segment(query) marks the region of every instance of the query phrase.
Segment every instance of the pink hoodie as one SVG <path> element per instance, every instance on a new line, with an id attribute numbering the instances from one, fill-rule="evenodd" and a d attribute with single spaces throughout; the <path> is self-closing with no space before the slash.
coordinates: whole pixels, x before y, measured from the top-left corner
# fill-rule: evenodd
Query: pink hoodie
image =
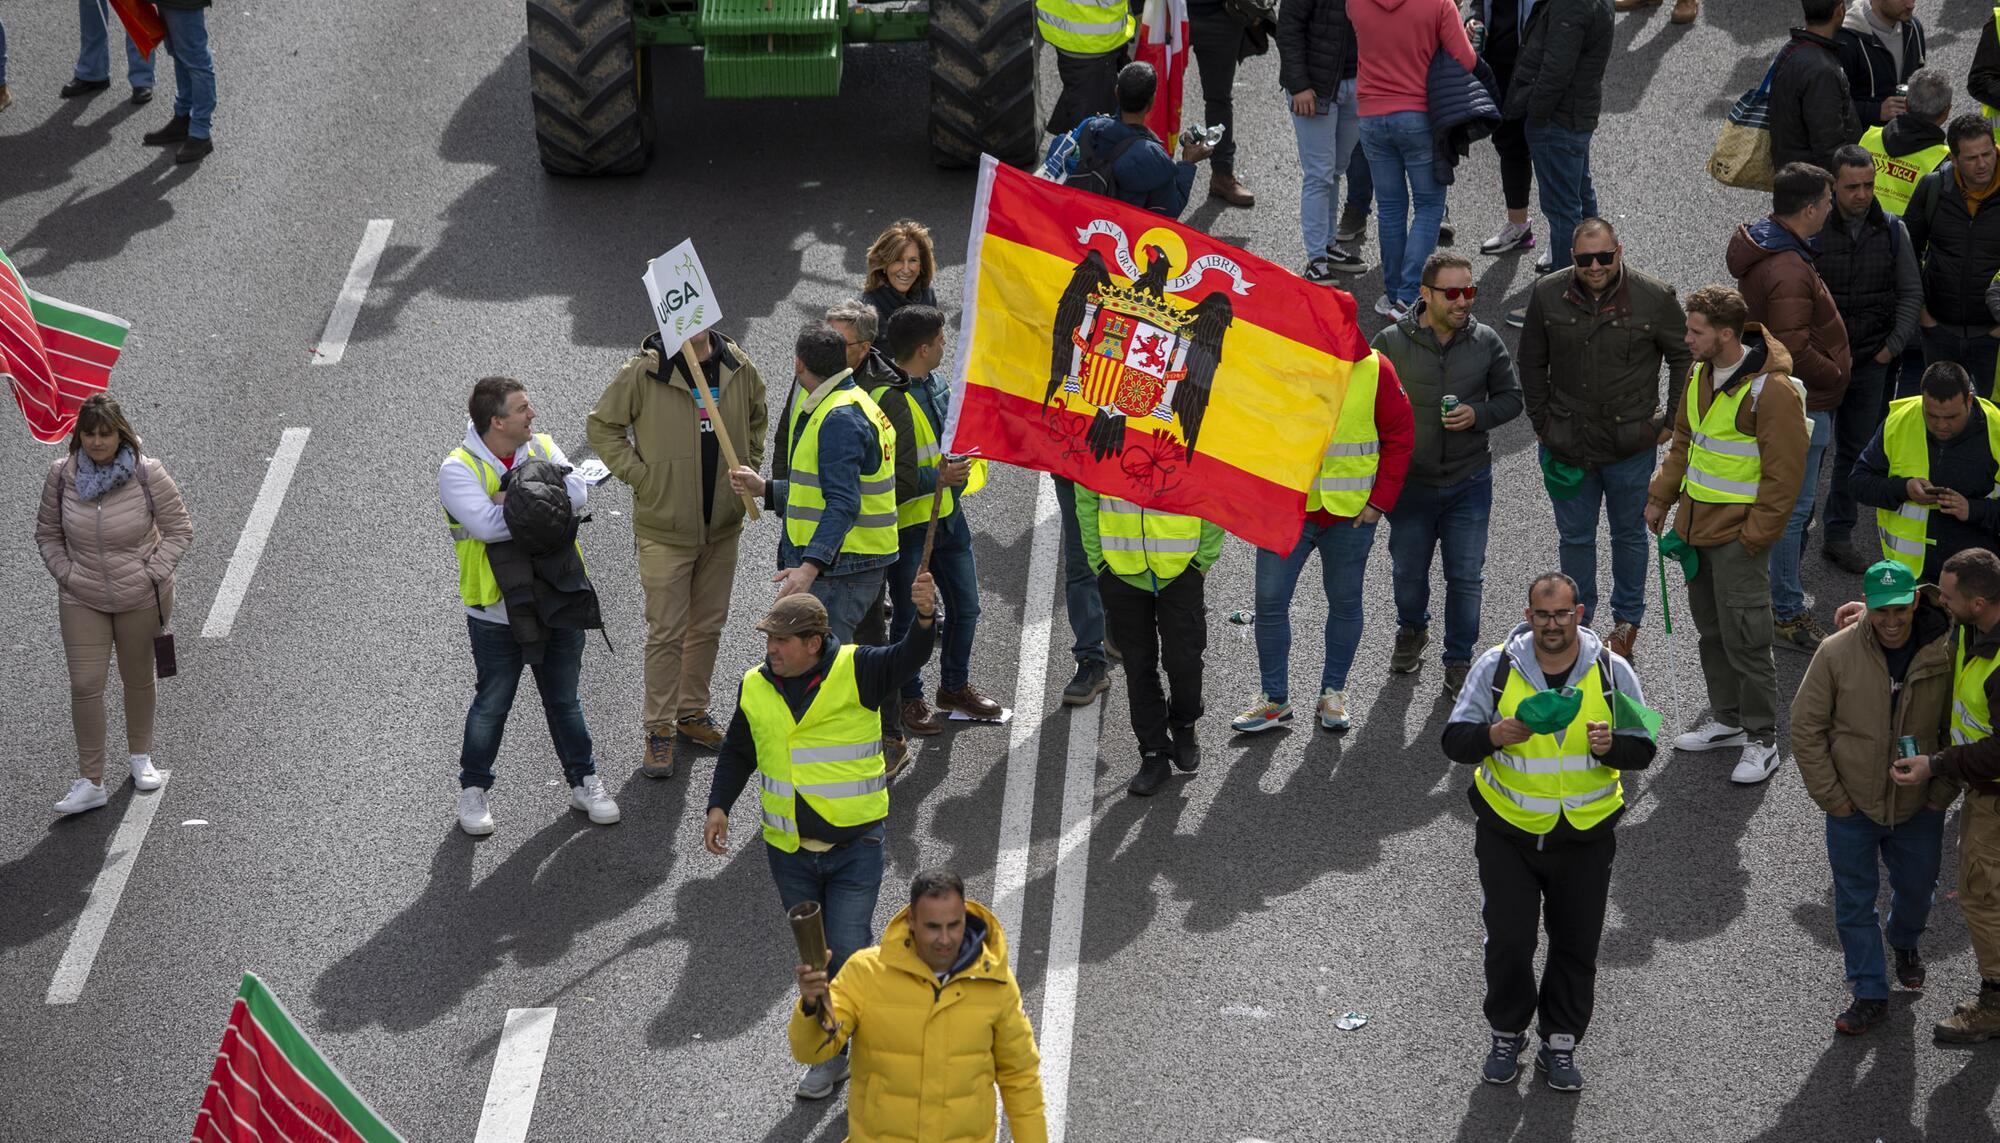
<path id="1" fill-rule="evenodd" d="M 1453 0 L 1348 0 L 1347 11 L 1355 33 L 1359 59 L 1357 90 L 1359 114 L 1375 117 L 1401 111 L 1428 111 L 1427 78 L 1432 58 L 1441 47 L 1471 72 L 1478 63 Z"/>

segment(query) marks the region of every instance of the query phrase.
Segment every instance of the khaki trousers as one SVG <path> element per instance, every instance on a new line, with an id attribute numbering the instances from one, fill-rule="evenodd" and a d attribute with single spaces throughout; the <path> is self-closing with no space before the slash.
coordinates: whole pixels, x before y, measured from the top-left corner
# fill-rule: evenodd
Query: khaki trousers
<path id="1" fill-rule="evenodd" d="M 1968 928 L 1982 979 L 2000 984 L 2000 795 L 1968 791 L 1961 813 L 1961 858 L 1959 903 Z"/>
<path id="2" fill-rule="evenodd" d="M 678 719 L 707 711 L 710 700 L 710 687 L 720 636 L 728 615 L 731 589 L 738 556 L 738 536 L 704 545 L 686 546 L 662 544 L 642 538 L 636 539 L 639 574 L 645 597 L 646 620 L 644 725 L 653 733 L 670 732 Z"/>
<path id="3" fill-rule="evenodd" d="M 152 639 L 161 627 L 157 607 L 108 614 L 79 604 L 62 603 L 58 612 L 70 679 L 73 728 L 77 744 L 80 775 L 100 785 L 103 780 L 107 727 L 104 693 L 114 649 L 124 690 L 123 700 L 129 753 L 151 753 L 156 703 Z"/>
<path id="4" fill-rule="evenodd" d="M 1699 548 L 1699 566 L 1695 578 L 1688 583 L 1689 604 L 1699 633 L 1699 657 L 1713 715 L 1721 723 L 1743 728 L 1758 743 L 1768 745 L 1775 741 L 1777 705 L 1776 671 L 1772 651 L 1774 614 L 1771 600 L 1768 553 L 1751 554 L 1739 540 L 1720 546 Z"/>

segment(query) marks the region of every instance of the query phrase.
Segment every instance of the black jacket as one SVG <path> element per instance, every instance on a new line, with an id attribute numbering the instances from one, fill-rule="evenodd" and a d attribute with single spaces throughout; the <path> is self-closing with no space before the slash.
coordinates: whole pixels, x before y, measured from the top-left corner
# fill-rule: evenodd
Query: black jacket
<path id="1" fill-rule="evenodd" d="M 1902 157 L 1933 146 L 1946 145 L 1944 126 L 1920 119 L 1908 113 L 1897 116 L 1882 126 L 1882 144 L 1889 157 Z"/>
<path id="2" fill-rule="evenodd" d="M 1980 29 L 1967 83 L 1967 89 L 1971 97 L 1986 106 L 2000 107 L 2000 17 L 1991 17 L 1982 11 Z"/>
<path id="3" fill-rule="evenodd" d="M 1453 185 L 1457 161 L 1469 154 L 1472 144 L 1493 134 L 1503 120 L 1492 93 L 1495 85 L 1489 66 L 1479 60 L 1477 74 L 1469 72 L 1447 53 L 1439 50 L 1432 58 L 1427 75 L 1428 112 L 1433 140 L 1433 176 L 1439 185 Z"/>
<path id="4" fill-rule="evenodd" d="M 1833 171 L 1832 153 L 1841 145 L 1859 141 L 1862 130 L 1834 41 L 1801 28 L 1791 29 L 1791 40 L 1782 51 L 1769 92 L 1769 127 L 1773 170 L 1792 162 L 1806 162 Z"/>
<path id="5" fill-rule="evenodd" d="M 1528 416 L 1540 441 L 1562 462 L 1598 468 L 1642 452 L 1654 453 L 1660 430 L 1673 427 L 1693 358 L 1685 343 L 1684 312 L 1671 285 L 1623 266 L 1603 298 L 1592 297 L 1577 280 L 1574 267 L 1541 277 L 1532 288 L 1516 359 Z M 1666 368 L 1664 401 L 1660 372 Z"/>
<path id="6" fill-rule="evenodd" d="M 528 664 L 540 663 L 553 629 L 603 629 L 599 600 L 588 578 L 578 549 L 571 544 L 552 554 L 533 558 L 514 540 L 489 543 L 486 548 L 489 562 L 506 606 L 509 630 Z"/>
<path id="7" fill-rule="evenodd" d="M 1523 402 L 1517 375 L 1503 339 L 1495 329 L 1474 318 L 1443 347 L 1416 314 L 1377 333 L 1371 345 L 1391 362 L 1412 406 L 1415 439 L 1406 481 L 1437 487 L 1450 486 L 1491 465 L 1488 433 L 1521 414 Z M 1475 410 L 1474 428 L 1455 432 L 1443 429 L 1441 401 L 1448 393 Z"/>
<path id="8" fill-rule="evenodd" d="M 1520 53 L 1507 91 L 1506 118 L 1533 122 L 1550 121 L 1571 132 L 1594 132 L 1601 116 L 1603 80 L 1613 46 L 1614 20 L 1611 0 L 1541 0 L 1529 15 Z"/>
<path id="9" fill-rule="evenodd" d="M 1926 435 L 1930 483 L 1962 493 L 1969 503 L 1968 519 L 1962 522 L 1942 511 L 1933 510 L 1928 517 L 1928 537 L 1934 542 L 1928 546 L 1921 581 L 1934 584 L 1944 561 L 1957 552 L 1975 547 L 2000 548 L 2000 500 L 1987 499 L 1995 484 L 1996 462 L 1989 445 L 1983 408 L 1975 402 L 1972 415 L 1958 437 L 1943 442 Z M 1878 428 L 1848 477 L 1849 492 L 1859 503 L 1893 512 L 1907 502 L 1907 475 L 1891 475 L 1883 441 L 1883 430 Z"/>
<path id="10" fill-rule="evenodd" d="M 1346 12 L 1346 0 L 1281 0 L 1276 37 L 1279 53 L 1279 77 L 1281 86 L 1292 95 L 1311 89 L 1321 99 L 1335 98 L 1340 81 L 1357 78 L 1358 58 L 1354 33 Z"/>
<path id="11" fill-rule="evenodd" d="M 1901 221 L 1883 210 L 1879 200 L 1873 200 L 1856 233 L 1837 210 L 1817 237 L 1818 250 L 1812 264 L 1828 289 L 1845 326 L 1852 361 L 1867 361 L 1889 342 L 1899 323 L 1898 261 L 1908 240 Z M 1911 296 L 1908 300 L 1914 308 L 1920 299 Z M 1901 343 L 1892 348 L 1900 353 Z"/>
<path id="12" fill-rule="evenodd" d="M 1870 27 L 1855 24 L 1858 18 L 1851 9 L 1848 20 L 1834 36 L 1842 69 L 1847 77 L 1857 119 L 1863 128 L 1883 126 L 1879 106 L 1926 63 L 1927 41 L 1921 21 L 1914 15 L 1901 26 L 1903 67 L 1898 73 L 1894 59 Z"/>
<path id="13" fill-rule="evenodd" d="M 920 304 L 937 308 L 938 301 L 933 287 L 929 284 L 907 296 L 886 283 L 864 293 L 861 299 L 874 307 L 878 315 L 878 340 L 886 343 L 887 328 L 890 317 L 897 310 L 905 306 Z"/>
<path id="14" fill-rule="evenodd" d="M 1941 324 L 1985 330 L 1992 328 L 1994 320 L 1985 303 L 1985 291 L 2000 271 L 2000 198 L 1989 197 L 1985 208 L 1973 214 L 1957 180 L 1954 164 L 1948 159 L 1917 183 L 1903 218 L 1915 253 L 1922 266 L 1925 303 L 1931 317 Z"/>

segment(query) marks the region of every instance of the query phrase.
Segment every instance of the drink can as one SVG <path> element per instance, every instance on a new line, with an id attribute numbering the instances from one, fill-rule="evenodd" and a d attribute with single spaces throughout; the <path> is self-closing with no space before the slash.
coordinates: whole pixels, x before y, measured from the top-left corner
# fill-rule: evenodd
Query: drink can
<path id="1" fill-rule="evenodd" d="M 1442 398 L 1441 405 L 1441 409 L 1442 413 L 1447 415 L 1451 413 L 1459 406 L 1460 402 L 1456 396 L 1447 394 Z"/>
<path id="2" fill-rule="evenodd" d="M 1898 97 L 1907 97 L 1909 88 L 1907 84 L 1900 84 L 1896 86 L 1894 94 Z"/>
<path id="3" fill-rule="evenodd" d="M 1255 613 L 1250 610 L 1234 610 L 1227 617 L 1227 621 L 1233 625 L 1246 626 L 1253 624 L 1255 620 Z"/>
<path id="4" fill-rule="evenodd" d="M 1908 758 L 1918 756 L 1920 752 L 1914 736 L 1905 735 L 1899 738 L 1897 745 L 1899 758 Z"/>

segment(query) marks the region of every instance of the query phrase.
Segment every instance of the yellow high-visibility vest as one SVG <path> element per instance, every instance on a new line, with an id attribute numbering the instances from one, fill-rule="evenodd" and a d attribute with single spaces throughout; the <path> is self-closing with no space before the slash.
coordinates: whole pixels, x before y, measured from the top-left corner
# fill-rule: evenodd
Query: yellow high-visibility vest
<path id="1" fill-rule="evenodd" d="M 1904 214 L 1916 184 L 1949 156 L 1949 146 L 1941 143 L 1901 156 L 1890 157 L 1883 142 L 1881 128 L 1869 128 L 1862 137 L 1859 144 L 1870 152 L 1876 173 L 1874 194 L 1886 213 L 1899 217 Z"/>
<path id="2" fill-rule="evenodd" d="M 784 512 L 786 536 L 802 552 L 811 541 L 826 505 L 818 477 L 818 438 L 823 422 L 836 409 L 850 405 L 860 408 L 875 428 L 881 457 L 875 470 L 860 475 L 860 511 L 844 538 L 839 552 L 860 555 L 892 554 L 898 550 L 897 513 L 894 484 L 895 431 L 874 400 L 856 386 L 833 389 L 810 413 L 802 435 L 795 431 L 804 394 L 793 403 L 791 420 L 787 426 L 788 440 L 797 440 L 790 458 L 790 473 Z"/>
<path id="3" fill-rule="evenodd" d="M 1699 381 L 1706 367 L 1698 361 L 1690 372 L 1684 399 L 1693 432 L 1682 490 L 1693 499 L 1708 503 L 1754 503 L 1761 479 L 1760 447 L 1755 437 L 1742 433 L 1736 426 L 1738 411 L 1747 398 L 1753 409 L 1767 377 L 1760 375 L 1731 393 L 1714 392 L 1709 408 L 1696 415 Z"/>
<path id="4" fill-rule="evenodd" d="M 1036 0 L 1035 9 L 1038 27 L 1044 42 L 1062 51 L 1078 55 L 1098 55 L 1114 51 L 1133 38 L 1137 25 L 1127 0 Z M 1115 114 L 1116 108 L 1085 109 L 1088 114 Z"/>
<path id="5" fill-rule="evenodd" d="M 1610 669 L 1608 654 L 1594 662 L 1587 673 L 1573 684 L 1584 696 L 1577 715 L 1561 734 L 1535 734 L 1524 742 L 1496 749 L 1479 767 L 1474 783 L 1487 804 L 1506 821 L 1531 834 L 1548 834 L 1560 819 L 1565 817 L 1579 830 L 1597 825 L 1623 805 L 1620 772 L 1605 765 L 1589 751 L 1587 723 L 1612 721 L 1612 711 L 1604 696 L 1610 680 L 1603 673 Z M 1501 718 L 1512 717 L 1520 703 L 1538 692 L 1518 670 L 1510 670 L 1496 711 Z"/>
<path id="6" fill-rule="evenodd" d="M 1170 582 L 1186 570 L 1200 550 L 1203 521 L 1197 517 L 1148 510 L 1132 502 L 1100 494 L 1097 509 L 1099 543 L 1107 569 L 1120 576 L 1138 576 L 1149 572 L 1160 582 Z"/>
<path id="7" fill-rule="evenodd" d="M 1350 371 L 1339 420 L 1323 457 L 1321 469 L 1307 496 L 1307 511 L 1324 510 L 1337 517 L 1357 517 L 1367 503 L 1379 469 L 1380 443 L 1375 421 L 1375 401 L 1379 378 L 1379 357 L 1372 351 L 1367 358 L 1354 364 Z"/>
<path id="8" fill-rule="evenodd" d="M 1890 476 L 1929 480 L 1928 434 L 1922 414 L 1922 395 L 1892 401 L 1881 433 Z M 1900 562 L 1920 578 L 1925 561 L 1931 507 L 1907 501 L 1894 511 L 1878 508 L 1876 512 L 1883 557 Z M 2000 408 L 1983 398 L 1976 398 L 1984 416 L 1990 455 L 1996 459 L 1995 487 L 1988 498 L 2000 498 Z"/>
<path id="9" fill-rule="evenodd" d="M 782 852 L 795 852 L 800 847 L 796 803 L 800 797 L 830 826 L 858 826 L 887 817 L 889 800 L 879 712 L 863 705 L 859 695 L 852 645 L 842 645 L 802 718 L 795 720 L 782 694 L 758 666 L 745 672 L 739 705 L 751 729 L 760 783 L 760 811 L 765 841 Z"/>
<path id="10" fill-rule="evenodd" d="M 446 509 L 444 515 L 454 544 L 459 571 L 459 583 L 462 602 L 469 607 L 486 608 L 500 601 L 502 594 L 491 567 L 484 542 L 474 538 Z M 500 473 L 461 444 L 449 454 L 449 459 L 461 463 L 481 478 L 482 486 L 489 498 L 500 490 Z M 555 443 L 548 434 L 533 434 L 525 448 L 530 458 L 553 459 Z"/>
<path id="11" fill-rule="evenodd" d="M 2000 658 L 1971 658 L 1967 652 L 1973 631 L 1966 625 L 1960 624 L 1957 631 L 1953 681 L 1954 699 L 1951 723 L 1951 740 L 1953 745 L 1964 745 L 1989 738 L 1992 734 L 1992 717 L 1986 697 L 1986 683 L 2000 663 Z"/>

